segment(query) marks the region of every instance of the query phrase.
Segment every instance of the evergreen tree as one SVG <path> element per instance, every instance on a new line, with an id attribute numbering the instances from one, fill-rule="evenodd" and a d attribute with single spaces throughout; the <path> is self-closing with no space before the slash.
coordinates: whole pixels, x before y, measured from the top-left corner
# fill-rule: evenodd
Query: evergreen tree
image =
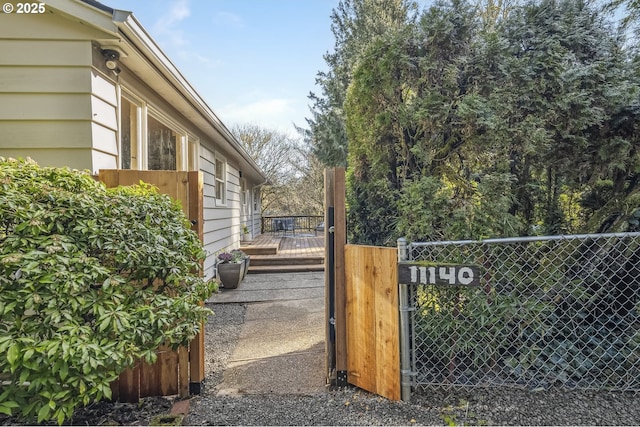
<path id="1" fill-rule="evenodd" d="M 622 39 L 599 11 L 583 0 L 542 0 L 515 7 L 491 25 L 468 3 L 458 0 L 435 6 L 423 14 L 420 21 L 379 38 L 368 47 L 355 69 L 345 105 L 349 149 L 348 194 L 350 238 L 356 243 L 391 244 L 401 235 L 416 239 L 480 238 L 510 235 L 621 230 L 640 204 L 640 195 L 636 188 L 640 171 L 638 112 L 638 81 Z M 600 226 L 612 213 L 617 215 L 608 227 Z"/>
<path id="2" fill-rule="evenodd" d="M 311 110 L 311 118 L 307 118 L 308 129 L 298 128 L 299 131 L 314 148 L 314 152 L 326 166 L 346 166 L 347 150 L 347 141 L 345 127 L 345 118 L 343 106 L 353 69 L 360 56 L 371 42 L 388 31 L 402 27 L 415 16 L 416 4 L 409 0 L 341 0 L 331 15 L 332 24 L 331 28 L 335 38 L 334 52 L 325 54 L 324 58 L 328 66 L 328 71 L 318 73 L 316 81 L 322 90 L 320 95 L 312 93 L 308 96 L 312 103 Z"/>

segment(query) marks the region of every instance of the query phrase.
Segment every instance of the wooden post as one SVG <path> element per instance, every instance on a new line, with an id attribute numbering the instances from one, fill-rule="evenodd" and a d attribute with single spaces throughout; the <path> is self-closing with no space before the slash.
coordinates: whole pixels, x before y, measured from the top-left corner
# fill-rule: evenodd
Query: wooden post
<path id="1" fill-rule="evenodd" d="M 204 338 L 205 334 L 203 322 L 199 332 L 190 344 L 190 349 L 189 353 L 190 365 L 189 371 L 190 375 L 190 380 L 189 391 L 193 394 L 201 394 L 201 384 L 205 376 L 205 358 L 204 351 L 205 347 Z M 189 184 L 189 195 L 188 193 L 189 207 L 188 218 L 196 223 L 191 227 L 196 231 L 201 242 L 203 241 L 203 176 L 202 172 L 189 172 L 188 176 Z M 202 275 L 202 267 L 200 273 Z"/>
<path id="2" fill-rule="evenodd" d="M 336 168 L 334 172 L 334 257 L 335 303 L 336 343 L 336 362 L 337 386 L 347 386 L 347 318 L 346 314 L 347 300 L 347 296 L 345 282 L 345 261 L 346 227 L 345 176 L 345 168 Z"/>
<path id="3" fill-rule="evenodd" d="M 346 326 L 346 307 L 347 299 L 345 283 L 345 276 L 344 249 L 346 242 L 345 168 L 325 169 L 325 268 L 326 336 L 325 344 L 326 356 L 327 377 L 330 383 L 334 380 L 337 386 L 347 386 L 347 349 Z"/>
<path id="4" fill-rule="evenodd" d="M 325 246 L 325 317 L 326 321 L 325 326 L 325 362 L 327 378 L 327 384 L 335 380 L 335 331 L 334 327 L 335 323 L 334 312 L 334 290 L 335 286 L 333 272 L 333 235 L 330 231 L 330 227 L 333 225 L 334 191 L 334 169 L 324 169 L 324 186 L 325 196 L 324 203 L 325 211 L 324 224 Z"/>

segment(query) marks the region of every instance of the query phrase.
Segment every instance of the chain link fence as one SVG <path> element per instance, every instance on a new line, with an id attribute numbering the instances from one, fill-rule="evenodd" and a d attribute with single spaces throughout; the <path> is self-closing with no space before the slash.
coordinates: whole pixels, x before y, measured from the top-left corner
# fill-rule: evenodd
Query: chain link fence
<path id="1" fill-rule="evenodd" d="M 413 243 L 409 245 L 409 260 L 418 261 L 434 274 L 453 275 L 455 267 L 435 267 L 460 265 L 471 266 L 480 277 L 469 286 L 449 285 L 440 280 L 426 280 L 409 288 L 412 375 L 414 385 L 488 386 L 497 385 L 516 385 L 534 388 L 558 385 L 571 388 L 631 391 L 640 391 L 640 320 L 638 313 L 640 286 L 640 233 L 494 239 L 479 241 Z"/>

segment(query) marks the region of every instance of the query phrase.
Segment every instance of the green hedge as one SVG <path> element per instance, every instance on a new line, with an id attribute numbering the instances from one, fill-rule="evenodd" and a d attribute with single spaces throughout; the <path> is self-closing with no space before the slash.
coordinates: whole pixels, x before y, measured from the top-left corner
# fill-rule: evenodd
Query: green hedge
<path id="1" fill-rule="evenodd" d="M 110 384 L 124 370 L 140 358 L 153 363 L 159 344 L 168 342 L 175 347 L 189 343 L 199 330 L 200 324 L 211 312 L 198 304 L 215 290 L 217 283 L 204 281 L 198 274 L 204 254 L 200 242 L 178 204 L 148 185 L 107 189 L 87 173 L 68 169 L 40 167 L 33 161 L 0 158 L 0 383 L 0 414 L 40 421 L 55 420 L 60 424 L 71 417 L 76 408 L 111 396 Z"/>

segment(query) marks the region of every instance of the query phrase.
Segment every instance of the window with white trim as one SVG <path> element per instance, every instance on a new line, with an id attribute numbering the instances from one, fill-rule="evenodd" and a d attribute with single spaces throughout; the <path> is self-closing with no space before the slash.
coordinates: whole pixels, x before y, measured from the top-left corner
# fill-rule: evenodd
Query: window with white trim
<path id="1" fill-rule="evenodd" d="M 216 203 L 220 205 L 226 205 L 226 161 L 217 157 L 215 160 L 215 179 L 216 199 Z"/>
<path id="2" fill-rule="evenodd" d="M 244 208 L 245 207 L 247 206 L 248 196 L 248 192 L 246 186 L 246 180 L 242 178 L 240 180 L 240 190 L 241 204 Z"/>
<path id="3" fill-rule="evenodd" d="M 255 187 L 253 190 L 253 211 L 256 212 L 259 210 L 260 194 L 260 189 L 259 187 Z"/>
<path id="4" fill-rule="evenodd" d="M 197 167 L 197 160 L 192 153 L 197 153 L 197 141 L 190 139 L 186 131 L 158 110 L 150 106 L 127 91 L 120 98 L 120 167 L 124 169 L 145 170 L 192 170 Z"/>
<path id="5" fill-rule="evenodd" d="M 177 170 L 178 166 L 178 157 L 181 152 L 179 145 L 181 138 L 176 132 L 152 116 L 148 116 L 147 121 L 147 133 L 148 137 L 147 141 L 148 145 L 147 152 L 147 168 L 150 170 Z"/>

